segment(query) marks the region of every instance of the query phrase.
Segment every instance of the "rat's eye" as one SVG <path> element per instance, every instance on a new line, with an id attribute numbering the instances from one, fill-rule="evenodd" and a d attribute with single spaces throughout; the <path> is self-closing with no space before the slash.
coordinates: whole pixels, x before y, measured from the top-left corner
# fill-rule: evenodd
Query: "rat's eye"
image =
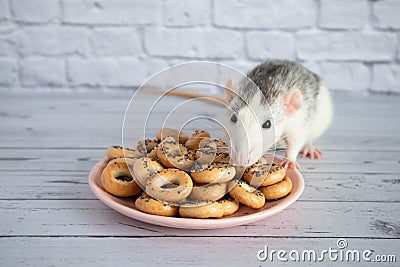
<path id="1" fill-rule="evenodd" d="M 266 120 L 262 126 L 262 128 L 267 129 L 271 127 L 271 123 L 270 120 Z"/>
<path id="2" fill-rule="evenodd" d="M 230 119 L 233 123 L 236 123 L 237 121 L 237 116 L 234 114 L 233 114 Z"/>

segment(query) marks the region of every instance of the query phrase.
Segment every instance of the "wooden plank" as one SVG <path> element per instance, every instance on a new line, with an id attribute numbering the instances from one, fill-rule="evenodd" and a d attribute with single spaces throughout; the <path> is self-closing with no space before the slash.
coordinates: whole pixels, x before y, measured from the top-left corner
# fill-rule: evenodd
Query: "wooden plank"
<path id="1" fill-rule="evenodd" d="M 91 128 L 102 127 L 101 121 L 123 123 L 125 108 L 121 108 L 117 111 L 113 112 L 109 111 L 101 106 L 96 107 L 98 111 L 94 110 L 90 112 L 88 110 L 76 108 L 73 112 L 64 111 L 58 112 L 51 110 L 37 112 L 35 105 L 32 109 L 25 107 L 23 112 L 19 111 L 14 112 L 5 110 L 1 110 L 2 125 L 8 125 L 13 129 L 31 124 L 39 129 L 47 127 L 48 128 L 64 126 L 67 121 L 72 127 L 85 121 L 85 128 Z M 381 132 L 400 131 L 396 124 L 392 123 L 396 118 L 389 108 L 384 111 L 380 114 L 375 113 L 368 115 L 357 113 L 352 114 L 353 111 L 348 111 L 347 108 L 342 108 L 345 110 L 340 113 L 335 113 L 332 130 L 360 131 L 368 134 L 371 132 Z M 208 104 L 200 103 L 187 105 L 176 109 L 176 104 L 172 102 L 165 106 L 155 110 L 150 111 L 146 109 L 139 109 L 132 112 L 128 113 L 129 122 L 134 125 L 140 123 L 145 120 L 148 114 L 154 115 L 149 121 L 154 121 L 153 125 L 158 128 L 165 119 L 166 114 L 173 119 L 171 123 L 179 125 L 179 118 L 183 116 L 193 117 L 199 115 L 214 117 L 222 119 L 225 113 L 223 109 Z M 52 127 L 48 127 L 48 122 L 52 122 Z M 76 119 L 78 114 L 79 120 Z"/>
<path id="2" fill-rule="evenodd" d="M 13 165 L 21 162 L 25 162 L 25 164 L 29 162 L 37 163 L 54 161 L 55 162 L 87 161 L 94 162 L 105 157 L 108 146 L 103 148 L 51 148 L 36 148 L 38 149 L 22 148 L 17 149 L 9 148 L 1 148 L 0 164 L 6 164 L 11 161 Z M 398 152 L 394 151 L 385 151 L 375 150 L 367 154 L 363 151 L 356 151 L 334 150 L 327 149 L 320 160 L 312 160 L 299 156 L 299 158 L 303 163 L 307 162 L 316 163 L 322 162 L 329 163 L 361 163 L 368 161 L 367 163 L 385 163 L 396 162 L 400 160 L 400 156 Z M 284 150 L 278 150 L 276 153 L 277 157 L 284 153 Z"/>
<path id="3" fill-rule="evenodd" d="M 307 237 L 322 237 L 343 236 L 384 238 L 400 238 L 399 226 L 400 210 L 400 203 L 333 202 L 297 202 L 279 214 L 252 224 L 218 230 L 190 230 L 161 227 L 136 221 L 120 214 L 112 210 L 97 200 L 37 200 L 11 201 L 0 201 L 0 224 L 8 226 L 0 229 L 0 236 L 49 236 L 53 235 L 74 236 L 240 236 Z"/>
<path id="4" fill-rule="evenodd" d="M 196 237 L 186 238 L 100 238 L 12 238 L 0 239 L 1 250 L 0 255 L 2 266 L 58 266 L 62 265 L 73 266 L 112 266 L 116 265 L 139 266 L 263 266 L 282 264 L 276 256 L 265 261 L 260 261 L 257 256 L 258 251 L 263 250 L 267 245 L 269 250 L 284 250 L 288 253 L 292 250 L 297 250 L 302 254 L 304 250 L 315 250 L 318 255 L 325 249 L 337 249 L 337 238 L 322 239 L 280 238 L 246 238 Z M 365 250 L 374 250 L 373 259 L 377 255 L 395 255 L 399 259 L 400 240 L 384 240 L 345 238 L 348 247 L 343 250 L 344 254 L 349 250 L 357 250 L 361 253 Z M 292 260 L 282 263 L 286 266 L 319 266 L 323 263 L 329 266 L 385 266 L 395 266 L 397 263 L 376 263 L 363 261 L 357 262 L 341 260 L 331 261 L 327 255 L 324 259 L 319 262 L 302 261 L 298 262 Z"/>
<path id="5" fill-rule="evenodd" d="M 30 91 L 18 92 L 4 91 L 0 91 L 0 100 L 1 106 L 11 111 L 20 109 L 17 104 L 23 103 L 28 107 L 36 105 L 38 109 L 44 108 L 44 110 L 58 105 L 59 103 L 60 108 L 65 107 L 67 111 L 71 111 L 70 107 L 72 102 L 78 108 L 81 106 L 88 109 L 97 105 L 97 103 L 102 106 L 112 102 L 118 105 L 109 105 L 108 110 L 118 110 L 120 106 L 126 106 L 133 94 L 133 91 L 127 90 L 101 91 L 97 90 L 93 91 L 79 92 L 62 92 L 58 91 L 46 92 L 40 92 Z M 363 110 L 363 114 L 374 114 L 377 112 L 384 111 L 389 109 L 393 111 L 399 110 L 398 102 L 400 96 L 392 95 L 368 95 L 352 94 L 349 92 L 332 92 L 332 95 L 335 109 L 335 113 L 340 113 L 343 106 L 355 113 L 359 113 L 359 106 L 368 107 Z M 147 94 L 138 94 L 134 96 L 140 99 L 155 99 L 160 96 Z M 166 97 L 170 101 L 181 101 L 183 98 L 173 97 Z M 113 109 L 114 106 L 118 109 Z"/>
<path id="6" fill-rule="evenodd" d="M 1 123 L 0 132 L 0 147 L 31 147 L 35 145 L 39 147 L 46 146 L 58 147 L 62 146 L 75 147 L 81 147 L 83 144 L 88 147 L 98 147 L 105 146 L 111 143 L 120 143 L 124 108 L 126 104 L 126 97 L 131 94 L 126 94 L 122 97 L 111 94 L 85 94 L 81 95 L 65 94 L 55 94 L 11 95 L 11 100 L 2 102 L 0 109 Z M 361 97 L 353 98 L 339 94 L 335 99 L 338 105 L 333 124 L 325 135 L 318 141 L 323 148 L 342 148 L 371 150 L 376 148 L 390 150 L 394 150 L 400 147 L 399 127 L 392 121 L 397 118 L 399 106 L 396 101 L 396 97 L 383 97 L 379 102 L 370 97 L 365 98 Z M 191 105 L 188 114 L 206 114 L 213 116 L 218 108 L 207 104 L 201 103 L 196 105 Z M 143 125 L 138 119 L 140 114 L 132 120 L 132 136 L 141 136 L 142 130 L 136 125 Z M 167 110 L 181 100 L 169 96 L 167 104 L 160 106 L 160 112 Z M 162 121 L 162 117 L 156 116 L 149 135 L 153 135 Z M 143 95 L 143 103 L 152 97 Z M 171 124 L 177 123 L 180 118 L 176 118 Z M 59 138 L 62 131 L 64 138 Z M 74 104 L 72 109 L 70 103 Z M 358 112 L 363 109 L 363 113 Z"/>
<path id="7" fill-rule="evenodd" d="M 85 128 L 97 128 L 102 126 L 99 120 L 110 122 L 118 121 L 121 125 L 127 101 L 123 99 L 104 98 L 92 95 L 78 95 L 85 100 L 74 100 L 73 95 L 66 99 L 60 98 L 57 94 L 50 98 L 43 97 L 41 93 L 30 98 L 26 96 L 18 100 L 25 102 L 7 101 L 0 108 L 0 114 L 2 118 L 2 124 L 12 127 L 21 124 L 26 127 L 26 125 L 33 124 L 37 129 L 46 128 L 49 121 L 62 123 L 53 123 L 52 127 L 64 127 L 64 122 L 68 122 L 72 126 L 80 126 L 75 124 L 85 121 Z M 340 103 L 335 111 L 334 126 L 334 130 L 340 129 L 348 131 L 356 130 L 366 133 L 399 130 L 397 126 L 391 122 L 397 118 L 396 115 L 400 109 L 396 102 L 392 105 L 387 104 L 393 101 L 393 97 L 387 98 L 381 103 L 373 101 L 379 108 L 375 106 L 364 108 L 371 103 L 364 103 L 362 98 L 354 99 L 355 102 L 347 105 Z M 222 108 L 200 102 L 196 102 L 186 106 L 183 110 L 190 113 L 207 114 L 211 116 L 224 113 Z M 144 106 L 150 107 L 149 101 L 156 98 L 150 95 L 141 95 L 138 103 L 137 112 L 133 115 L 136 119 L 145 114 Z M 164 113 L 174 107 L 181 102 L 180 98 L 168 97 L 166 101 L 160 103 L 157 110 Z M 341 96 L 338 101 L 343 102 L 345 99 Z M 124 105 L 114 101 L 123 100 Z M 76 120 L 76 114 L 79 114 L 79 120 Z M 74 105 L 71 109 L 71 101 Z M 99 119 L 92 119 L 97 116 Z M 105 126 L 110 127 L 106 122 Z M 119 121 L 114 119 L 119 117 Z M 361 114 L 360 109 L 364 111 Z"/>
<path id="8" fill-rule="evenodd" d="M 20 171 L 39 171 L 43 170 L 50 171 L 58 171 L 62 170 L 75 171 L 89 171 L 96 162 L 104 157 L 105 153 L 105 149 L 96 150 L 92 149 L 84 150 L 86 149 L 31 149 L 20 149 L 16 150 L 10 149 L 1 149 L 0 166 L 0 170 L 4 170 L 9 171 L 13 170 Z M 400 160 L 398 152 L 384 151 L 386 152 L 376 151 L 372 151 L 367 153 L 363 151 L 326 151 L 324 157 L 320 160 L 312 160 L 299 158 L 299 162 L 301 166 L 301 170 L 306 173 L 312 172 L 341 173 L 391 173 L 393 174 L 400 173 Z"/>
<path id="9" fill-rule="evenodd" d="M 305 191 L 300 200 L 307 201 L 336 201 L 365 202 L 400 202 L 400 174 L 351 174 L 311 173 L 305 173 L 304 176 L 306 184 Z M 14 171 L 2 171 L 0 174 L 0 190 L 1 192 L 0 199 L 5 200 L 15 200 L 24 199 L 28 200 L 43 199 L 65 200 L 72 199 L 96 199 L 90 191 L 87 181 L 87 171 L 73 172 L 53 171 L 55 172 L 37 171 L 16 172 Z"/>
<path id="10" fill-rule="evenodd" d="M 79 135 L 66 129 L 61 139 L 60 135 L 61 130 L 50 134 L 23 133 L 22 131 L 17 131 L 11 134 L 1 135 L 0 140 L 0 148 L 10 148 L 14 149 L 23 148 L 33 149 L 42 148 L 105 148 L 113 144 L 122 144 L 121 130 L 117 129 L 113 132 L 104 130 L 104 131 L 99 130 L 90 135 Z M 394 134 L 376 134 L 376 136 L 365 136 L 360 133 L 360 135 L 353 133 L 339 133 L 335 134 L 331 133 L 327 133 L 316 141 L 316 145 L 323 150 L 337 150 L 346 151 L 350 150 L 365 151 L 400 151 L 400 135 Z M 137 135 L 133 134 L 130 143 L 134 143 L 142 134 L 137 131 Z M 154 137 L 156 129 L 150 131 L 148 137 Z"/>

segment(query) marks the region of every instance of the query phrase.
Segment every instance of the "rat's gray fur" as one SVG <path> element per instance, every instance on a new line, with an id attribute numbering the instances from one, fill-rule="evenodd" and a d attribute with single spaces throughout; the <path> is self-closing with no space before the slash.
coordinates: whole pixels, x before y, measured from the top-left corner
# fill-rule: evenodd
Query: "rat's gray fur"
<path id="1" fill-rule="evenodd" d="M 281 140 L 285 141 L 287 147 L 286 154 L 289 166 L 299 166 L 296 162 L 297 155 L 303 147 L 304 153 L 312 158 L 321 156 L 321 151 L 313 146 L 312 141 L 323 133 L 331 121 L 333 110 L 329 91 L 318 76 L 298 63 L 286 60 L 267 60 L 256 67 L 248 73 L 246 77 L 233 87 L 234 96 L 230 99 L 227 93 L 228 104 L 232 110 L 228 109 L 226 126 L 232 137 L 233 158 L 241 164 L 250 165 L 259 159 L 259 155 L 273 148 L 275 144 Z M 240 118 L 241 124 L 230 121 L 234 113 Z M 274 126 L 264 129 L 260 128 L 269 119 Z"/>
<path id="2" fill-rule="evenodd" d="M 281 102 L 282 97 L 292 90 L 297 89 L 301 92 L 308 117 L 310 117 L 315 109 L 316 101 L 321 83 L 321 79 L 317 75 L 298 63 L 286 60 L 267 60 L 256 67 L 247 74 L 248 79 L 243 79 L 238 86 L 241 89 L 239 94 L 243 99 L 243 103 L 249 103 L 249 100 L 254 96 L 256 92 L 254 84 L 259 88 L 265 98 L 260 100 L 262 105 L 268 106 L 276 111 Z"/>

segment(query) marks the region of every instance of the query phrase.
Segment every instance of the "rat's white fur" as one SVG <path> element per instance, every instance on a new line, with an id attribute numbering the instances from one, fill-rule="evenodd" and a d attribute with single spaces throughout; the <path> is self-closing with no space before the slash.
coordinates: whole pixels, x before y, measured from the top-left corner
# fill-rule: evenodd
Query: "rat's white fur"
<path id="1" fill-rule="evenodd" d="M 255 95 L 250 100 L 246 105 L 242 106 L 235 115 L 237 116 L 237 122 L 233 123 L 230 119 L 233 113 L 232 110 L 228 110 L 225 122 L 225 126 L 227 130 L 229 137 L 226 139 L 231 141 L 230 142 L 232 160 L 240 165 L 250 165 L 254 163 L 269 149 L 275 147 L 276 134 L 281 135 L 282 131 L 281 128 L 275 128 L 273 115 L 268 107 L 260 104 L 260 101 L 263 97 L 261 92 L 257 91 Z M 272 125 L 270 129 L 263 129 L 262 124 L 268 119 L 271 121 Z"/>
<path id="2" fill-rule="evenodd" d="M 285 109 L 283 104 L 283 100 L 277 102 L 275 106 L 267 107 L 261 104 L 262 94 L 258 91 L 245 106 L 241 107 L 236 114 L 238 121 L 234 123 L 230 121 L 233 112 L 228 110 L 226 118 L 225 125 L 228 132 L 231 143 L 231 153 L 233 161 L 241 165 L 250 165 L 256 162 L 264 154 L 269 151 L 274 149 L 277 141 L 284 139 L 287 146 L 286 156 L 288 161 L 295 162 L 299 152 L 306 146 L 310 149 L 313 147 L 312 142 L 323 133 L 330 123 L 332 117 L 333 111 L 330 94 L 327 88 L 322 84 L 317 99 L 316 109 L 313 116 L 308 119 L 303 105 L 291 116 L 284 115 Z M 267 119 L 271 120 L 272 126 L 268 129 L 263 129 L 262 125 Z M 307 121 L 306 125 L 303 123 Z"/>
<path id="3" fill-rule="evenodd" d="M 286 156 L 289 161 L 296 162 L 296 159 L 299 152 L 307 145 L 310 150 L 313 146 L 313 141 L 321 135 L 327 128 L 331 121 L 333 113 L 333 109 L 330 95 L 328 89 L 323 85 L 321 84 L 319 94 L 316 101 L 316 109 L 311 118 L 308 118 L 306 126 L 303 121 L 306 121 L 306 114 L 303 106 L 298 109 L 293 116 L 287 118 L 283 123 L 283 134 L 287 147 Z"/>

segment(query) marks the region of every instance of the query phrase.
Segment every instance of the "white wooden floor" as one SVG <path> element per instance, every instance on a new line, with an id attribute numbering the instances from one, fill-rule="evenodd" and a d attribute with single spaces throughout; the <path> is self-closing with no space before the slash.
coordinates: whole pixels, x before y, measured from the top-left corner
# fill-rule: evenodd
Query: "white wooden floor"
<path id="1" fill-rule="evenodd" d="M 257 259 L 257 252 L 266 245 L 271 249 L 297 250 L 312 249 L 318 251 L 336 247 L 337 238 L 345 238 L 349 249 L 373 249 L 375 254 L 394 254 L 398 263 L 387 263 L 387 267 L 400 265 L 400 96 L 386 96 L 382 95 L 364 96 L 341 93 L 334 94 L 335 110 L 334 121 L 326 134 L 316 142 L 326 153 L 321 161 L 300 160 L 306 183 L 305 191 L 300 200 L 278 215 L 256 223 L 227 229 L 213 230 L 186 230 L 161 227 L 142 223 L 123 216 L 104 205 L 90 192 L 87 182 L 88 172 L 95 163 L 104 157 L 105 150 L 109 145 L 121 143 L 121 129 L 124 112 L 130 98 L 130 92 L 89 92 L 83 93 L 49 92 L 23 93 L 1 92 L 0 100 L 0 266 L 101 266 L 126 264 L 130 266 L 269 266 L 270 262 L 262 262 Z M 222 110 L 218 107 L 203 103 L 191 106 L 190 113 L 201 115 L 212 115 Z M 341 266 L 347 263 L 339 261 L 334 263 L 326 259 L 327 266 Z M 308 262 L 287 262 L 293 266 L 309 266 Z M 178 102 L 177 98 L 171 98 L 168 103 L 173 106 Z M 374 266 L 373 263 L 361 262 L 356 265 Z M 144 95 L 142 104 L 152 99 Z"/>

